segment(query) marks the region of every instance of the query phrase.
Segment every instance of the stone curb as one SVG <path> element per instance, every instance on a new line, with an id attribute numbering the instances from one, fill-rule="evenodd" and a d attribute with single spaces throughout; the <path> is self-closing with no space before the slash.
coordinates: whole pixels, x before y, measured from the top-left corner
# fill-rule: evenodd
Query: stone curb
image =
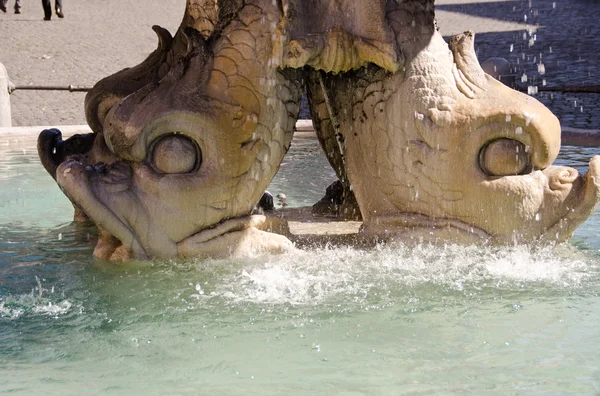
<path id="1" fill-rule="evenodd" d="M 43 129 L 57 128 L 62 132 L 65 137 L 77 134 L 92 133 L 88 125 L 66 125 L 62 126 L 36 126 L 14 127 L 0 127 L 0 141 L 7 137 L 11 140 L 30 139 L 37 136 Z M 587 147 L 600 147 L 600 129 L 582 129 L 563 127 L 561 137 L 562 145 L 586 146 Z M 315 136 L 314 129 L 311 120 L 298 120 L 296 124 L 296 130 L 295 137 L 305 138 Z"/>
<path id="2" fill-rule="evenodd" d="M 54 128 L 59 129 L 63 134 L 63 136 L 70 136 L 76 134 L 82 134 L 91 133 L 91 130 L 88 125 L 65 125 L 63 126 L 34 126 L 12 127 L 0 127 L 0 141 L 5 137 L 12 139 L 15 139 L 37 137 L 42 130 Z"/>
<path id="3" fill-rule="evenodd" d="M 10 127 L 0 127 L 0 139 L 3 137 L 9 137 L 17 140 L 20 137 L 28 138 L 34 136 L 36 137 L 42 130 L 54 128 L 59 129 L 63 134 L 63 136 L 70 136 L 76 134 L 84 134 L 93 132 L 88 125 L 65 125 L 61 126 L 32 126 Z M 311 120 L 298 120 L 296 123 L 297 132 L 300 136 L 314 134 L 314 129 Z"/>
<path id="4" fill-rule="evenodd" d="M 561 137 L 561 141 L 562 145 L 582 146 L 589 147 L 600 147 L 600 130 L 596 129 L 580 129 L 574 128 L 566 127 L 562 128 Z"/>

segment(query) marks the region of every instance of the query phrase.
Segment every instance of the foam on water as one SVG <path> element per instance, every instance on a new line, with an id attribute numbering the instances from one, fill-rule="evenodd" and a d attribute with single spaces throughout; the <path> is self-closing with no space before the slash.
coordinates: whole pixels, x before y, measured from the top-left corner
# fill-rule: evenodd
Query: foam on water
<path id="1" fill-rule="evenodd" d="M 73 305 L 70 301 L 55 293 L 55 288 L 48 289 L 44 289 L 39 278 L 35 276 L 37 287 L 32 289 L 30 293 L 24 294 L 2 296 L 0 293 L 0 318 L 17 319 L 26 314 L 35 316 L 37 315 L 55 317 L 55 318 L 70 312 Z"/>
<path id="2" fill-rule="evenodd" d="M 453 245 L 439 246 L 424 245 L 414 246 L 399 245 L 394 247 L 384 246 L 368 251 L 351 248 L 326 248 L 296 252 L 284 255 L 236 261 L 199 261 L 193 262 L 199 272 L 197 281 L 189 283 L 196 286 L 190 296 L 200 301 L 208 301 L 213 298 L 225 299 L 235 303 L 315 305 L 333 300 L 367 301 L 372 293 L 381 294 L 428 284 L 439 285 L 447 289 L 460 290 L 469 287 L 519 288 L 526 284 L 540 284 L 548 287 L 577 288 L 587 279 L 593 278 L 598 272 L 597 262 L 589 255 L 569 245 L 539 248 L 523 246 L 497 248 Z M 199 280 L 206 277 L 206 271 L 216 273 L 217 280 L 213 283 Z M 188 266 L 189 262 L 174 265 Z"/>
<path id="3" fill-rule="evenodd" d="M 39 297 L 32 294 L 23 294 L 15 296 L 7 296 L 0 299 L 0 318 L 17 319 L 25 315 L 37 315 L 55 317 L 66 314 L 71 311 L 72 303 L 66 299 L 52 301 L 51 299 L 43 297 Z"/>

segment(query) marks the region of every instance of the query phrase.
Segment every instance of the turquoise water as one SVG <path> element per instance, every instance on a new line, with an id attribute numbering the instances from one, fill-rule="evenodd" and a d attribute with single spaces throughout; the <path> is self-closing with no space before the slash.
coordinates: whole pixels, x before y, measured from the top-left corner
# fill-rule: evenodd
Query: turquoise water
<path id="1" fill-rule="evenodd" d="M 0 394 L 140 394 L 309 395 L 490 394 L 600 394 L 600 214 L 596 212 L 567 244 L 552 248 L 484 248 L 452 246 L 380 247 L 368 251 L 349 248 L 326 248 L 285 255 L 234 260 L 158 261 L 117 266 L 92 259 L 95 234 L 93 227 L 70 224 L 72 209 L 50 177 L 43 172 L 31 141 L 0 144 Z M 296 140 L 269 191 L 286 194 L 291 205 L 307 205 L 317 200 L 334 176 L 313 139 Z M 559 161 L 583 170 L 595 150 L 565 147 Z"/>

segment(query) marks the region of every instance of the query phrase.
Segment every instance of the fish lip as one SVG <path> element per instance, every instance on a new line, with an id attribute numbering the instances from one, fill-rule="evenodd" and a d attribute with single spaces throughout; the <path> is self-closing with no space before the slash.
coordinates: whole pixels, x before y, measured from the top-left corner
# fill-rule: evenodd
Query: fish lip
<path id="1" fill-rule="evenodd" d="M 89 215 L 95 223 L 120 240 L 125 247 L 133 251 L 135 257 L 141 259 L 148 258 L 148 256 L 131 228 L 124 223 L 114 212 L 97 197 L 90 185 L 89 174 L 84 163 L 74 157 L 63 162 L 57 167 L 56 178 L 58 185 L 68 198 L 82 209 L 85 213 Z M 95 217 L 91 217 L 91 213 L 95 213 Z M 102 214 L 100 216 L 96 215 L 98 213 Z"/>
<path id="2" fill-rule="evenodd" d="M 150 256 L 139 238 L 131 227 L 111 210 L 109 206 L 102 202 L 93 190 L 91 177 L 103 177 L 100 170 L 93 169 L 103 167 L 99 165 L 93 167 L 87 166 L 80 158 L 72 158 L 61 163 L 57 170 L 57 181 L 59 186 L 71 201 L 80 207 L 84 212 L 89 213 L 92 220 L 106 232 L 120 240 L 124 247 L 130 250 L 134 258 L 145 260 L 155 256 Z M 188 254 L 200 247 L 209 247 L 215 245 L 219 240 L 227 235 L 253 228 L 259 229 L 266 221 L 265 216 L 255 215 L 249 215 L 229 219 L 191 234 L 175 245 L 177 250 L 174 255 L 187 257 L 195 254 Z"/>
<path id="3" fill-rule="evenodd" d="M 578 180 L 582 180 L 582 184 L 580 188 L 580 197 L 566 215 L 559 219 L 553 224 L 546 229 L 539 239 L 542 242 L 563 242 L 570 238 L 577 227 L 587 219 L 594 211 L 600 201 L 600 156 L 595 156 L 590 159 L 588 172 L 584 175 L 579 175 L 574 183 Z"/>
<path id="4" fill-rule="evenodd" d="M 177 244 L 178 256 L 182 258 L 191 257 L 232 258 L 248 257 L 254 254 L 279 254 L 296 250 L 294 244 L 282 233 L 274 232 L 270 229 L 271 223 L 262 215 L 247 215 L 223 221 L 212 227 L 196 233 Z"/>
<path id="5" fill-rule="evenodd" d="M 582 187 L 585 192 L 577 208 L 583 206 L 592 211 L 593 211 L 600 201 L 600 156 L 595 156 L 590 159 L 588 171 L 586 174 L 581 176 L 584 181 L 584 186 Z"/>
<path id="6" fill-rule="evenodd" d="M 467 223 L 460 219 L 454 218 L 435 217 L 417 213 L 403 212 L 392 215 L 378 216 L 373 219 L 367 224 L 363 223 L 360 229 L 360 233 L 376 235 L 383 240 L 398 237 L 408 240 L 422 240 L 437 243 L 441 241 L 445 242 L 474 243 L 486 243 L 492 239 L 492 235 L 483 229 L 475 225 Z M 446 236 L 450 234 L 450 239 Z"/>
<path id="7" fill-rule="evenodd" d="M 225 220 L 211 227 L 199 231 L 185 238 L 176 245 L 180 256 L 190 256 L 189 252 L 196 250 L 198 246 L 204 246 L 209 244 L 228 234 L 252 228 L 260 228 L 266 221 L 266 217 L 263 215 L 248 215 Z"/>
<path id="8" fill-rule="evenodd" d="M 49 128 L 41 131 L 37 139 L 37 147 L 38 155 L 42 164 L 48 173 L 56 180 L 56 172 L 59 165 L 67 158 L 74 156 L 86 156 L 91 150 L 97 135 L 93 133 L 83 134 L 75 134 L 64 140 L 62 133 L 58 128 Z"/>

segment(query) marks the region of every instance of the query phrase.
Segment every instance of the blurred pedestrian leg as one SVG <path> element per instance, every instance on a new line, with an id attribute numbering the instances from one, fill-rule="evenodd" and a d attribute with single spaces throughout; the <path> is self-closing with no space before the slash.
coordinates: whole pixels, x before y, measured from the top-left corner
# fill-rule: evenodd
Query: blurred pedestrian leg
<path id="1" fill-rule="evenodd" d="M 51 20 L 52 14 L 52 10 L 51 1 L 49 0 L 42 0 L 42 4 L 44 9 L 44 13 L 45 15 L 44 20 Z M 56 14 L 59 18 L 63 18 L 64 16 L 63 12 L 62 11 L 62 0 L 55 0 L 55 8 Z"/>
<path id="2" fill-rule="evenodd" d="M 19 14 L 21 13 L 20 8 L 21 10 L 21 4 L 20 6 L 21 0 L 15 0 L 14 9 L 15 14 Z M 0 10 L 4 11 L 2 12 L 7 12 L 7 10 L 8 0 L 0 0 Z"/>

